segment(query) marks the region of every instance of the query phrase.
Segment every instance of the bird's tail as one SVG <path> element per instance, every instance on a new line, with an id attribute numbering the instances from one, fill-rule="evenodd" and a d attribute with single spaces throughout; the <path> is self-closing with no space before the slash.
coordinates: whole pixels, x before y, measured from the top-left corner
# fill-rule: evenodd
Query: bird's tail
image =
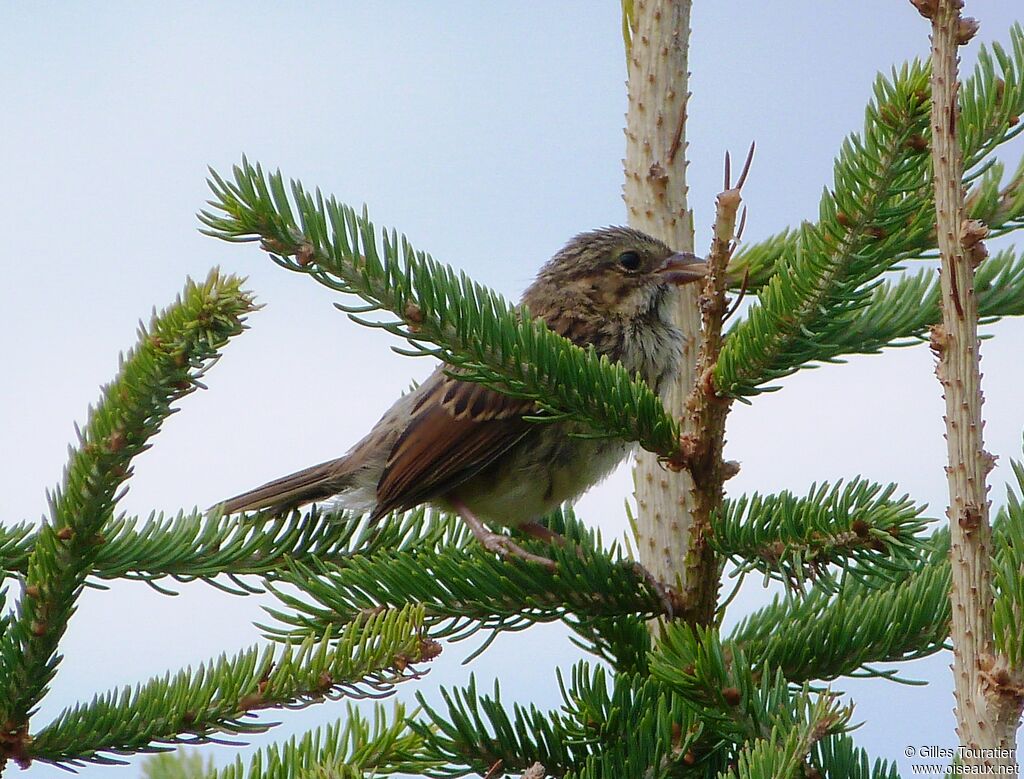
<path id="1" fill-rule="evenodd" d="M 344 463 L 349 458 L 343 457 L 313 466 L 269 482 L 259 487 L 226 500 L 214 507 L 227 514 L 270 508 L 283 511 L 308 503 L 334 496 L 345 489 L 348 480 Z"/>

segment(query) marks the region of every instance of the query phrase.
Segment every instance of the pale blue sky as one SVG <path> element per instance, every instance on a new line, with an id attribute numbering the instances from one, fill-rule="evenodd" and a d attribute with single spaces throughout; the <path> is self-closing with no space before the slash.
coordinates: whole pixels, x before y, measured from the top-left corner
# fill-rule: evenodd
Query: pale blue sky
<path id="1" fill-rule="evenodd" d="M 514 298 L 565 239 L 586 228 L 625 221 L 620 195 L 625 72 L 617 1 L 493 3 L 7 3 L 0 7 L 0 230 L 5 281 L 0 290 L 6 380 L 0 386 L 0 437 L 9 452 L 0 476 L 0 522 L 36 519 L 44 509 L 44 491 L 58 480 L 74 427 L 116 368 L 118 351 L 131 346 L 137 319 L 174 298 L 186 275 L 203 276 L 212 264 L 245 275 L 265 306 L 209 377 L 210 392 L 190 397 L 139 463 L 123 509 L 136 513 L 204 505 L 281 473 L 340 454 L 427 365 L 391 354 L 392 337 L 355 326 L 333 309 L 329 292 L 275 267 L 254 248 L 229 246 L 198 235 L 194 212 L 204 205 L 206 165 L 225 170 L 243 154 L 370 210 L 373 219 L 406 232 L 414 244 Z M 926 26 L 906 1 L 698 2 L 693 21 L 689 182 L 700 246 L 706 246 L 724 150 L 741 153 L 754 138 L 759 152 L 746 192 L 750 241 L 814 215 L 842 137 L 860 126 L 875 72 L 927 51 Z M 899 485 L 940 514 L 945 501 L 940 395 L 928 350 L 919 347 L 800 374 L 786 381 L 784 391 L 737 409 L 730 421 L 728 456 L 744 465 L 730 491 L 805 489 L 812 481 L 858 475 Z M 35 726 L 76 700 L 248 645 L 258 638 L 259 599 L 235 599 L 198 584 L 169 600 L 140 585 L 121 584 L 108 593 L 87 592 L 62 647 L 66 657 Z M 897 757 L 907 745 L 954 745 L 948 656 L 910 665 L 907 673 L 934 681 L 924 689 L 851 681 L 837 685 L 855 695 L 860 743 L 877 756 Z M 501 675 L 510 699 L 558 705 L 553 669 L 579 656 L 559 627 L 549 627 L 502 639 L 471 667 L 486 685 Z M 1019 403 L 1021 322 L 1006 322 L 984 348 L 988 447 L 1002 458 L 991 484 L 1000 502 L 1009 458 L 1019 456 L 1024 410 Z M 629 473 L 621 471 L 581 501 L 580 514 L 614 536 L 622 534 Z M 1001 39 L 1023 9 L 1010 0 L 970 0 L 967 11 L 983 21 L 978 41 Z M 458 662 L 470 647 L 448 648 L 419 689 L 461 683 L 469 671 Z M 339 717 L 340 704 L 290 714 L 262 743 Z M 755 587 L 732 608 L 735 618 L 762 600 Z M 137 776 L 138 767 L 84 771 L 85 775 Z M 64 774 L 36 765 L 25 776 L 40 779 Z M 963 53 L 973 63 L 977 42 Z"/>

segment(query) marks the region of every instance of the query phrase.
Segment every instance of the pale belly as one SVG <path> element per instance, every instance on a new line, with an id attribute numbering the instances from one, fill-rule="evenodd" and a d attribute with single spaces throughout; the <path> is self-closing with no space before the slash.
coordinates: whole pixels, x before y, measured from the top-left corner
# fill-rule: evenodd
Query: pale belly
<path id="1" fill-rule="evenodd" d="M 538 520 L 564 502 L 572 500 L 603 479 L 633 450 L 634 446 L 616 439 L 581 439 L 549 434 L 556 432 L 549 429 L 530 436 L 504 455 L 499 463 L 494 464 L 456 488 L 453 494 L 466 505 L 475 516 L 490 524 L 514 526 Z"/>

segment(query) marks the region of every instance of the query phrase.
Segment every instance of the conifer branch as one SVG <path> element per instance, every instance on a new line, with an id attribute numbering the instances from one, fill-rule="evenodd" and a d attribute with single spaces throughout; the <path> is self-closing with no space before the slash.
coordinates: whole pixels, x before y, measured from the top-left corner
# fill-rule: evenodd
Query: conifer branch
<path id="1" fill-rule="evenodd" d="M 711 633 L 699 630 L 701 638 L 693 642 L 696 654 L 688 665 L 689 683 L 673 690 L 650 677 L 620 673 L 610 680 L 604 669 L 581 662 L 574 667 L 568 684 L 561 682 L 564 704 L 559 712 L 542 713 L 535 708 L 513 707 L 511 713 L 503 706 L 497 684 L 493 696 L 479 695 L 474 681 L 465 689 L 441 692 L 447 712 L 435 710 L 420 698 L 429 721 L 412 726 L 424 737 L 428 751 L 448 767 L 431 775 L 449 777 L 484 771 L 497 763 L 506 771 L 520 770 L 535 759 L 542 761 L 553 775 L 587 779 L 654 776 L 668 777 L 698 766 L 703 774 L 723 769 L 742 745 L 812 721 L 817 723 L 816 739 L 844 729 L 851 711 L 839 707 L 832 695 L 811 696 L 806 689 L 794 694 L 781 674 L 754 674 L 740 653 L 735 663 Z"/>
<path id="2" fill-rule="evenodd" d="M 992 619 L 993 599 L 991 564 L 992 544 L 986 479 L 995 459 L 984 450 L 977 300 L 974 295 L 974 267 L 986 257 L 981 239 L 988 233 L 982 224 L 966 220 L 961 183 L 965 164 L 959 139 L 961 110 L 958 100 L 958 47 L 971 40 L 979 24 L 960 15 L 963 0 L 933 0 L 921 13 L 931 19 L 932 62 L 931 87 L 932 160 L 934 169 L 936 230 L 941 257 L 942 324 L 933 328 L 931 344 L 938 357 L 936 373 L 942 385 L 945 402 L 949 500 L 948 516 L 951 540 L 951 578 L 953 669 L 959 742 L 973 752 L 964 756 L 964 764 L 975 768 L 1016 767 L 1016 759 L 991 755 L 992 749 L 1014 754 L 1024 695 L 1021 690 L 1000 685 L 985 673 L 1005 660 L 995 656 Z"/>
<path id="3" fill-rule="evenodd" d="M 0 526 L 0 572 L 17 573 L 23 574 L 27 572 L 29 558 L 34 542 L 34 526 L 26 521 L 18 524 L 9 526 Z"/>
<path id="4" fill-rule="evenodd" d="M 94 575 L 103 579 L 126 578 L 154 583 L 168 577 L 183 583 L 197 579 L 216 584 L 215 578 L 226 575 L 238 586 L 238 594 L 263 591 L 258 587 L 238 581 L 238 577 L 259 576 L 271 581 L 279 578 L 295 562 L 310 564 L 319 560 L 343 568 L 352 557 L 373 555 L 377 551 L 464 546 L 470 536 L 463 525 L 423 507 L 387 518 L 384 522 L 370 523 L 367 517 L 344 511 L 327 511 L 315 506 L 303 512 L 297 510 L 282 516 L 255 514 L 241 521 L 216 514 L 181 513 L 171 519 L 154 515 L 140 525 L 138 519 L 121 517 L 109 523 L 108 540 L 97 559 Z"/>
<path id="5" fill-rule="evenodd" d="M 309 635 L 334 634 L 364 614 L 416 603 L 425 605 L 425 624 L 434 638 L 464 639 L 483 629 L 494 632 L 525 629 L 533 624 L 560 620 L 569 617 L 654 616 L 663 613 L 662 597 L 636 571 L 632 562 L 621 558 L 615 545 L 608 553 L 598 549 L 595 537 L 570 515 L 565 536 L 569 542 L 565 548 L 544 548 L 558 564 L 555 573 L 543 567 L 498 559 L 472 544 L 467 549 L 423 548 L 401 551 L 384 551 L 368 557 L 355 557 L 343 567 L 320 563 L 308 566 L 297 563 L 280 580 L 299 589 L 300 595 L 292 595 L 275 586 L 270 588 L 287 610 L 267 609 L 281 625 L 266 627 L 270 636 L 297 640 Z"/>
<path id="6" fill-rule="evenodd" d="M 853 581 L 846 582 L 838 594 L 832 595 L 827 588 L 815 587 L 801 597 L 776 597 L 771 604 L 744 618 L 730 634 L 729 641 L 741 646 L 755 665 L 780 669 L 788 680 L 795 683 L 871 673 L 868 667 L 875 663 L 910 660 L 929 655 L 946 647 L 949 630 L 950 609 L 948 600 L 949 568 L 947 561 L 922 562 L 920 569 L 898 581 L 885 584 L 883 580 L 868 585 Z M 671 657 L 677 654 L 675 644 L 666 640 L 663 650 Z M 663 667 L 671 666 L 673 661 L 668 659 Z M 672 635 L 682 641 L 686 635 Z"/>
<path id="7" fill-rule="evenodd" d="M 492 696 L 479 696 L 475 678 L 472 674 L 466 689 L 440 690 L 447 713 L 443 714 L 428 703 L 422 694 L 416 695 L 426 718 L 425 722 L 412 722 L 411 727 L 423 740 L 426 754 L 441 766 L 429 772 L 429 776 L 446 778 L 464 776 L 474 772 L 484 775 L 494 765 L 500 763 L 502 772 L 523 771 L 536 761 L 540 761 L 553 776 L 562 777 L 571 766 L 585 757 L 589 750 L 588 742 L 575 738 L 571 725 L 559 711 L 544 712 L 533 706 L 526 707 L 515 704 L 510 716 L 502 703 L 499 682 L 495 681 Z"/>
<path id="8" fill-rule="evenodd" d="M 609 617 L 593 617 L 569 613 L 563 620 L 577 635 L 569 639 L 589 654 L 600 658 L 618 673 L 648 675 L 648 657 L 651 647 L 651 636 L 645 621 L 636 615 L 624 615 Z"/>
<path id="9" fill-rule="evenodd" d="M 443 713 L 431 707 L 419 696 L 429 722 L 412 726 L 424 737 L 429 751 L 447 762 L 447 769 L 431 775 L 445 777 L 463 776 L 474 771 L 481 773 L 500 761 L 503 770 L 520 770 L 538 759 L 552 775 L 590 779 L 619 777 L 664 776 L 693 763 L 693 752 L 702 730 L 697 713 L 680 698 L 644 677 L 623 674 L 609 680 L 602 668 L 580 663 L 573 668 L 570 685 L 561 684 L 565 704 L 562 712 L 543 713 L 532 707 L 514 706 L 511 715 L 503 706 L 497 684 L 493 696 L 479 696 L 474 679 L 465 689 L 441 692 L 447 711 Z"/>
<path id="10" fill-rule="evenodd" d="M 901 234 L 928 229 L 919 212 L 908 208 L 906 192 L 925 179 L 927 158 L 918 153 L 907 153 L 907 144 L 926 130 L 925 92 L 927 80 L 923 66 L 916 64 L 908 67 L 892 82 L 879 79 L 875 86 L 875 100 L 869 106 L 864 138 L 854 135 L 846 140 L 836 164 L 834 190 L 823 195 L 818 225 L 805 224 L 794 233 L 795 241 L 744 320 L 732 329 L 715 371 L 715 386 L 728 395 L 756 395 L 760 384 L 789 372 L 813 357 L 817 342 L 828 343 L 835 329 L 834 319 L 862 304 L 864 286 L 890 266 L 892 254 L 889 244 L 895 221 L 899 221 Z"/>
<path id="11" fill-rule="evenodd" d="M 822 777 L 842 777 L 846 779 L 901 779 L 896 764 L 877 758 L 872 765 L 866 751 L 856 747 L 852 738 L 845 734 L 827 736 L 814 745 L 809 763 Z"/>
<path id="12" fill-rule="evenodd" d="M 1024 682 L 1020 669 L 1024 669 L 1024 632 L 1020 629 L 1024 622 L 1024 505 L 1021 497 L 1024 493 L 1024 464 L 1013 461 L 1012 466 L 1017 485 L 1007 487 L 1007 505 L 997 518 L 994 529 L 997 545 L 997 553 L 993 561 L 993 580 L 995 595 L 993 614 L 994 644 L 999 656 L 1006 659 L 1004 684 L 1024 689 Z M 1000 536 L 1005 533 L 1007 542 L 1001 543 Z"/>
<path id="13" fill-rule="evenodd" d="M 228 339 L 242 331 L 245 315 L 254 309 L 251 297 L 241 289 L 241 280 L 214 272 L 202 283 L 189 282 L 178 302 L 154 318 L 148 330 L 140 330 L 140 343 L 123 359 L 117 379 L 105 388 L 99 404 L 90 411 L 88 423 L 79 433 L 79 447 L 72 450 L 62 485 L 50 497 L 50 518 L 38 533 L 28 560 L 24 591 L 13 624 L 0 640 L 0 770 L 7 759 L 25 760 L 28 717 L 54 674 L 59 659 L 56 650 L 104 538 L 102 534 L 131 471 L 131 459 L 149 447 L 148 441 L 174 409 L 172 404 L 204 385 L 199 381 Z"/>
<path id="14" fill-rule="evenodd" d="M 227 576 L 239 586 L 238 594 L 263 591 L 249 582 L 241 583 L 237 577 L 258 576 L 270 581 L 279 579 L 292 563 L 324 562 L 343 568 L 352 557 L 366 557 L 383 550 L 406 551 L 421 548 L 463 548 L 471 538 L 464 524 L 423 507 L 390 516 L 384 521 L 370 524 L 368 517 L 344 511 L 327 511 L 315 506 L 303 512 L 296 510 L 285 516 L 254 515 L 243 520 L 208 514 L 180 514 L 174 518 L 152 517 L 138 528 L 135 518 L 121 518 L 113 523 L 110 540 L 97 559 L 95 576 L 106 579 L 119 578 L 136 579 L 152 583 L 168 577 L 183 582 L 200 579 L 217 585 L 216 577 Z"/>
<path id="15" fill-rule="evenodd" d="M 819 344 L 816 359 L 823 362 L 841 362 L 843 356 L 857 353 L 872 354 L 888 347 L 901 347 L 920 344 L 927 341 L 930 328 L 941 321 L 939 279 L 929 270 L 912 275 L 907 274 L 894 281 L 888 281 L 872 289 L 865 305 L 845 319 L 846 327 L 827 344 Z M 982 324 L 990 324 L 1005 316 L 1024 316 L 1024 259 L 1007 249 L 988 259 L 978 268 L 974 282 Z"/>
<path id="16" fill-rule="evenodd" d="M 583 350 L 493 292 L 414 249 L 403 236 L 383 231 L 380 244 L 368 217 L 333 199 L 306 192 L 298 181 L 291 182 L 291 198 L 279 173 L 266 176 L 259 165 L 253 166 L 243 159 L 230 182 L 211 171 L 212 210 L 199 214 L 208 234 L 231 242 L 259 241 L 275 262 L 289 270 L 304 273 L 333 290 L 362 297 L 366 306 L 337 305 L 355 321 L 388 330 L 413 345 L 402 354 L 433 356 L 460 369 L 459 379 L 479 382 L 500 392 L 533 400 L 548 418 L 577 421 L 599 434 L 639 442 L 642 447 L 667 458 L 678 452 L 679 427 L 646 383 L 592 350 Z M 399 316 L 397 320 L 371 323 L 360 316 L 382 308 Z"/>
<path id="17" fill-rule="evenodd" d="M 244 595 L 264 591 L 257 584 L 239 577 L 277 580 L 292 562 L 322 561 L 343 567 L 353 556 L 368 556 L 382 550 L 407 550 L 424 546 L 431 548 L 462 547 L 471 539 L 465 524 L 422 507 L 388 517 L 386 521 L 371 524 L 367 517 L 344 511 L 327 511 L 315 506 L 303 512 L 296 510 L 287 515 L 253 514 L 242 521 L 213 513 L 183 512 L 171 517 L 153 513 L 144 521 L 137 517 L 120 516 L 109 521 L 104 532 L 105 542 L 100 548 L 90 573 L 91 579 L 126 579 L 144 581 L 167 595 L 174 593 L 159 581 L 169 578 L 177 582 L 204 581 L 233 594 Z M 30 525 L 19 525 L 0 533 L 0 570 L 24 573 L 34 541 Z M 222 582 L 224 576 L 233 584 Z"/>
<path id="18" fill-rule="evenodd" d="M 1004 185 L 1005 165 L 997 160 L 989 159 L 979 164 L 981 172 L 970 172 L 964 176 L 964 186 L 969 187 L 964 206 L 969 218 L 984 222 L 989 228 L 989 238 L 1001 237 L 1024 227 L 1024 157 Z M 781 232 L 755 243 L 741 245 L 735 253 L 728 269 L 730 288 L 738 290 L 745 276 L 748 290 L 756 291 L 763 287 L 778 268 L 783 258 L 795 250 L 798 233 L 788 228 Z M 937 259 L 937 238 L 933 229 L 930 233 L 902 236 L 906 239 L 918 238 L 917 243 L 908 242 L 904 248 L 894 253 L 894 262 Z M 1011 127 L 999 139 L 999 144 L 1006 143 L 1019 135 L 1024 125 L 1010 116 Z M 929 182 L 923 182 L 920 196 L 928 199 L 929 204 L 933 198 Z M 1024 38 L 1014 37 L 1015 46 L 1024 47 Z M 993 312 L 995 316 L 1021 313 L 1015 311 Z M 1012 61 L 1007 60 L 1007 69 L 1013 69 Z M 1001 79 L 995 78 L 996 85 L 1005 83 Z M 1017 59 L 1024 63 L 1024 52 Z M 997 90 L 998 94 L 1005 95 L 1005 86 L 1002 91 Z"/>
<path id="19" fill-rule="evenodd" d="M 835 591 L 841 583 L 833 568 L 863 581 L 875 577 L 883 580 L 890 572 L 906 572 L 915 567 L 928 540 L 922 534 L 930 521 L 921 515 L 925 507 L 915 505 L 907 495 L 893 499 L 897 485 L 882 486 L 856 478 L 849 483 L 812 485 L 806 497 L 799 498 L 787 491 L 774 495 L 750 495 L 726 500 L 715 518 L 710 542 L 719 553 L 730 559 L 740 574 L 755 570 L 795 587 L 803 587 L 809 580 L 824 591 Z"/>
<path id="20" fill-rule="evenodd" d="M 948 647 L 951 614 L 950 597 L 949 533 L 943 528 L 931 536 L 914 571 L 884 570 L 845 580 L 837 593 L 817 582 L 800 596 L 776 597 L 771 604 L 745 617 L 730 633 L 728 641 L 742 649 L 755 665 L 780 669 L 792 683 L 859 675 L 879 675 L 869 667 L 875 663 L 914 660 Z M 993 527 L 994 565 L 996 576 L 996 624 L 1001 626 L 1006 646 L 1020 647 L 1021 582 L 1024 529 L 1024 513 L 1011 495 L 1008 509 L 999 512 Z M 693 637 L 673 627 L 651 657 L 653 674 L 672 675 L 692 649 L 686 647 Z M 1007 679 L 1011 687 L 1017 684 L 1012 675 Z"/>
<path id="21" fill-rule="evenodd" d="M 789 727 L 799 723 L 803 709 L 809 700 L 809 688 L 805 685 L 802 694 L 794 695 L 790 686 L 796 682 L 786 678 L 778 667 L 750 658 L 742 646 L 733 641 L 722 642 L 716 629 L 673 622 L 668 626 L 658 647 L 651 657 L 652 677 L 682 696 L 692 705 L 700 708 L 700 721 L 718 737 L 726 738 L 737 746 L 766 736 L 777 726 Z M 850 715 L 848 711 L 837 719 L 836 725 L 839 730 Z M 836 713 L 840 712 L 830 694 L 825 694 Z"/>
<path id="22" fill-rule="evenodd" d="M 741 656 L 730 658 L 712 631 L 676 623 L 679 627 L 701 636 L 693 643 L 698 652 L 684 671 L 689 683 L 681 686 L 665 685 L 652 678 L 618 675 L 609 691 L 602 671 L 580 663 L 574 668 L 571 687 L 563 691 L 566 701 L 563 709 L 582 732 L 598 739 L 593 753 L 573 777 L 674 776 L 691 768 L 707 776 L 726 769 L 741 748 L 780 729 L 787 731 L 806 722 L 808 712 L 816 710 L 813 720 L 821 725 L 818 737 L 844 729 L 851 710 L 839 707 L 833 695 L 812 696 L 806 688 L 794 692 L 780 674 L 754 673 Z M 648 727 L 638 727 L 637 722 L 649 723 Z"/>
<path id="23" fill-rule="evenodd" d="M 251 648 L 230 659 L 224 656 L 194 671 L 190 669 L 136 687 L 111 692 L 65 711 L 26 743 L 26 759 L 71 766 L 86 763 L 124 763 L 114 755 L 163 750 L 162 744 L 211 742 L 218 733 L 242 735 L 263 732 L 275 723 L 251 719 L 255 711 L 273 708 L 298 708 L 327 699 L 385 695 L 399 682 L 417 676 L 410 666 L 432 659 L 441 648 L 421 636 L 423 609 L 412 607 L 372 616 L 348 627 L 336 640 L 308 638 L 299 645 L 280 650 Z"/>
<path id="24" fill-rule="evenodd" d="M 782 726 L 776 725 L 766 737 L 759 738 L 745 745 L 737 757 L 735 767 L 731 771 L 719 773 L 719 778 L 734 777 L 741 779 L 763 779 L 767 777 L 790 777 L 803 775 L 809 753 L 822 738 L 834 733 L 838 725 L 844 721 L 844 714 L 836 709 L 833 701 L 825 696 L 814 698 L 806 696 L 801 701 L 801 711 L 798 720 Z"/>
<path id="25" fill-rule="evenodd" d="M 588 744 L 591 755 L 573 776 L 637 776 L 657 768 L 662 769 L 692 762 L 693 750 L 698 746 L 703 729 L 698 710 L 646 675 L 622 673 L 611 676 L 600 666 L 581 661 L 573 666 L 568 682 L 559 674 L 559 682 L 564 702 L 562 707 L 570 737 L 573 741 Z M 641 720 L 652 726 L 640 733 Z"/>
<path id="26" fill-rule="evenodd" d="M 237 758 L 233 764 L 209 773 L 206 779 L 292 779 L 309 775 L 334 779 L 363 779 L 367 776 L 403 772 L 421 774 L 435 764 L 423 756 L 422 738 L 411 731 L 404 706 L 396 702 L 390 715 L 379 704 L 375 707 L 372 724 L 356 709 L 350 706 L 344 719 L 325 728 L 318 728 L 305 734 L 301 738 L 293 737 L 283 744 L 270 746 L 255 753 L 246 769 L 241 758 Z"/>
<path id="27" fill-rule="evenodd" d="M 932 201 L 927 164 L 928 69 L 916 62 L 903 68 L 891 81 L 878 80 L 863 136 L 850 136 L 836 163 L 834 190 L 823 195 L 818 223 L 783 233 L 738 253 L 731 272 L 734 279 L 749 271 L 753 285 L 761 284 L 760 299 L 745 320 L 732 329 L 715 375 L 716 387 L 724 393 L 742 396 L 764 391 L 763 384 L 815 361 L 828 361 L 848 351 L 865 351 L 844 335 L 868 300 L 874 279 L 900 262 L 920 256 L 935 248 L 934 224 L 928 217 Z M 1019 117 L 1024 110 L 1024 31 L 1017 25 L 1011 31 L 1012 53 L 996 46 L 981 57 L 976 75 L 965 88 L 964 150 L 969 182 L 983 175 L 981 188 L 991 190 L 992 180 L 984 177 L 990 151 L 1020 133 Z M 978 198 L 979 212 L 1001 220 L 1003 229 L 1017 228 L 1021 217 L 1020 185 L 1014 176 L 1003 201 L 990 195 Z"/>

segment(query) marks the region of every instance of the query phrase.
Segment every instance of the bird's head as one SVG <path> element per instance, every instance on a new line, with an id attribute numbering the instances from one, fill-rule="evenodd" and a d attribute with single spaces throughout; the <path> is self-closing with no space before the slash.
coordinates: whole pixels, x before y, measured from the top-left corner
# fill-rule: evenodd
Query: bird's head
<path id="1" fill-rule="evenodd" d="M 594 313 L 626 319 L 648 316 L 658 310 L 670 290 L 677 286 L 701 280 L 708 274 L 705 261 L 691 253 L 675 252 L 661 241 L 642 232 L 628 227 L 608 227 L 577 235 L 543 267 L 525 297 L 532 310 L 558 308 L 558 298 L 564 300 L 567 305 L 588 305 Z"/>

